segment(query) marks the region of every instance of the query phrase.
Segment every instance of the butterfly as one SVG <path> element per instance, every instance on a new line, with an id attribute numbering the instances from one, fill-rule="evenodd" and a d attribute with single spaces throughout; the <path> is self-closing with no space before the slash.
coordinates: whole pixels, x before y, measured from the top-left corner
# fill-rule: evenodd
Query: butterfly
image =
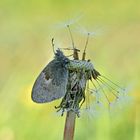
<path id="1" fill-rule="evenodd" d="M 32 96 L 31 96 L 33 101 L 37 103 L 41 103 L 50 102 L 56 99 L 58 99 L 64 96 L 66 92 L 66 88 L 68 81 L 68 70 L 66 66 L 69 62 L 70 60 L 61 52 L 63 51 L 57 50 L 55 54 L 55 58 L 48 64 L 40 74 L 35 82 L 35 83 L 32 90 Z"/>

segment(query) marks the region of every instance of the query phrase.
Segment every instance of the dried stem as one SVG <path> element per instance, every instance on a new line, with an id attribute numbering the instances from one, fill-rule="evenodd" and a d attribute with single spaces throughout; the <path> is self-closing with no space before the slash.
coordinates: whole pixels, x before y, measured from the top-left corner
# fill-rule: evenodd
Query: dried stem
<path id="1" fill-rule="evenodd" d="M 64 135 L 63 140 L 73 140 L 74 136 L 75 124 L 76 117 L 76 113 L 75 112 L 70 110 L 70 111 L 67 112 L 66 117 L 65 126 L 64 131 Z M 76 49 L 75 48 L 73 53 L 75 53 L 73 55 L 74 59 L 78 59 L 76 60 L 80 59 L 78 57 L 78 50 Z"/>
<path id="2" fill-rule="evenodd" d="M 68 111 L 67 114 L 66 119 L 64 132 L 64 136 L 63 140 L 73 140 L 74 136 L 75 124 L 76 115 L 75 112 L 71 111 Z"/>

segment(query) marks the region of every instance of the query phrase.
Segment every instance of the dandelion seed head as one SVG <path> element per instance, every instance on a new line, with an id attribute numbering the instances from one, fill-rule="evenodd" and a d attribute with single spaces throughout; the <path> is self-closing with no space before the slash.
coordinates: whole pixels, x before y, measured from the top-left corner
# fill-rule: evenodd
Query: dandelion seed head
<path id="1" fill-rule="evenodd" d="M 90 35 L 89 36 L 91 37 L 95 37 L 97 33 L 94 31 L 89 30 L 81 26 L 78 26 L 75 31 L 79 33 L 84 36 Z"/>
<path id="2" fill-rule="evenodd" d="M 82 117 L 86 117 L 87 118 L 88 116 L 89 119 L 98 118 L 99 117 L 101 112 L 100 111 L 100 110 L 93 107 L 93 105 L 92 105 L 88 108 L 81 109 L 81 115 Z"/>
<path id="3" fill-rule="evenodd" d="M 70 18 L 64 21 L 65 22 L 61 22 L 57 24 L 56 23 L 56 28 L 61 29 L 66 28 L 69 24 L 69 26 L 77 23 L 83 16 L 83 14 L 78 14 L 80 15 L 73 17 L 75 18 Z"/>

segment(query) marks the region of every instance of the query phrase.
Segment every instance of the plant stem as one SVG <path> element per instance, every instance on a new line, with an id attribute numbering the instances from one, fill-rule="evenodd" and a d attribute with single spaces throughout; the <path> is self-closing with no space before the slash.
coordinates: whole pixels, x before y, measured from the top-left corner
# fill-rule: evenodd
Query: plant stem
<path id="1" fill-rule="evenodd" d="M 76 114 L 72 111 L 68 111 L 66 117 L 65 125 L 64 132 L 64 136 L 63 140 L 73 140 L 74 136 L 75 124 Z"/>
<path id="2" fill-rule="evenodd" d="M 75 112 L 72 111 L 68 111 L 66 117 L 65 126 L 64 131 L 64 135 L 63 140 L 73 140 L 74 136 L 75 124 L 76 116 Z M 74 48 L 74 51 L 73 54 L 74 52 L 73 56 L 75 60 L 78 60 L 79 59 L 78 54 L 78 50 Z M 69 27 L 70 35 L 71 33 L 70 29 Z M 74 47 L 74 43 L 73 43 L 73 47 Z M 72 39 L 72 43 L 73 41 L 73 39 Z M 72 38 L 72 35 L 71 37 Z"/>

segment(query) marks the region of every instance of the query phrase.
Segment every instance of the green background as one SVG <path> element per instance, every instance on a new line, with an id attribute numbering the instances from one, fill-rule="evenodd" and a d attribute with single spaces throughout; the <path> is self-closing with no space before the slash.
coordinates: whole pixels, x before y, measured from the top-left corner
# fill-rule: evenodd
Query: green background
<path id="1" fill-rule="evenodd" d="M 110 78 L 115 81 L 130 88 L 128 92 L 132 99 L 129 103 L 124 101 L 125 107 L 120 110 L 122 111 L 116 109 L 116 114 L 110 117 L 110 114 L 105 111 L 96 116 L 96 112 L 94 117 L 89 116 L 86 113 L 76 120 L 75 136 L 75 140 L 121 140 L 125 139 L 130 140 L 136 140 L 140 139 L 140 80 L 139 82 L 140 73 L 140 5 L 139 0 L 119 0 L 115 1 L 111 0 L 31 0 L 1 0 L 0 3 L 0 140 L 61 140 L 63 136 L 63 132 L 65 120 L 65 116 L 62 117 L 56 113 L 54 106 L 59 104 L 60 100 L 55 102 L 41 105 L 33 103 L 30 97 L 33 84 L 38 74 L 53 57 L 53 52 L 51 46 L 51 38 L 55 37 L 56 46 L 69 47 L 71 42 L 69 39 L 69 35 L 64 26 L 66 20 L 80 19 L 71 26 L 75 41 L 76 46 L 82 51 L 86 37 L 78 28 L 84 27 L 91 31 L 96 31 L 97 35 L 91 39 L 90 39 L 86 57 L 91 59 L 97 69 Z"/>

